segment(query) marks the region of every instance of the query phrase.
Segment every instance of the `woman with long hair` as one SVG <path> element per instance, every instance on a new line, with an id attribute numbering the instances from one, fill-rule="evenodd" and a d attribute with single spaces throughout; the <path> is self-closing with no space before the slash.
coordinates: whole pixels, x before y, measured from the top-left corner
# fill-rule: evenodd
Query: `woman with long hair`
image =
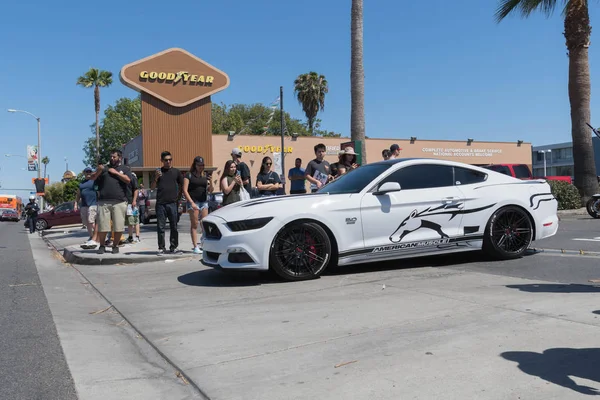
<path id="1" fill-rule="evenodd" d="M 202 253 L 201 247 L 198 246 L 198 234 L 197 229 L 201 220 L 208 215 L 208 203 L 207 194 L 212 193 L 213 189 L 211 179 L 211 175 L 207 173 L 203 174 L 205 166 L 203 157 L 196 156 L 188 172 L 184 175 L 183 193 L 187 201 L 187 207 L 190 218 L 191 226 L 190 231 L 193 247 L 193 251 L 196 255 Z"/>
<path id="2" fill-rule="evenodd" d="M 240 195 L 240 189 L 242 186 L 242 178 L 238 172 L 236 163 L 232 160 L 228 160 L 225 165 L 223 172 L 219 180 L 220 188 L 223 193 L 223 197 L 222 206 L 234 203 L 241 200 Z"/>
<path id="3" fill-rule="evenodd" d="M 272 159 L 267 156 L 263 158 L 260 171 L 257 176 L 256 186 L 258 190 L 261 197 L 271 196 L 276 195 L 276 193 L 281 187 L 281 181 L 278 173 L 271 170 L 272 166 Z"/>

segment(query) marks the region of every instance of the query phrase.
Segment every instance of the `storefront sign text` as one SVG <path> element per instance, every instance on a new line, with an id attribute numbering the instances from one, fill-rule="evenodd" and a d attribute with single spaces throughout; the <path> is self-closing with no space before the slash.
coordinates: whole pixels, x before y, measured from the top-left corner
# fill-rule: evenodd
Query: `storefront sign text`
<path id="1" fill-rule="evenodd" d="M 326 155 L 338 155 L 341 149 L 340 150 L 340 146 L 336 145 L 332 146 L 326 146 Z"/>
<path id="2" fill-rule="evenodd" d="M 143 71 L 139 73 L 139 78 L 144 81 L 148 80 L 161 82 L 171 83 L 175 85 L 181 82 L 198 85 L 199 86 L 211 85 L 214 81 L 214 76 L 206 75 L 208 76 L 191 74 L 185 71 L 180 71 L 176 73 L 170 72 Z"/>
<path id="3" fill-rule="evenodd" d="M 431 153 L 435 157 L 491 157 L 498 154 L 502 153 L 502 149 L 478 149 L 452 148 L 423 148 L 421 152 L 427 153 Z"/>
<path id="4" fill-rule="evenodd" d="M 245 145 L 247 146 L 241 146 L 240 149 L 245 153 L 258 153 L 265 154 L 269 152 L 272 153 L 281 151 L 281 146 L 274 146 L 270 145 L 262 146 L 251 146 Z M 292 153 L 293 148 L 291 147 L 284 147 L 284 153 Z"/>

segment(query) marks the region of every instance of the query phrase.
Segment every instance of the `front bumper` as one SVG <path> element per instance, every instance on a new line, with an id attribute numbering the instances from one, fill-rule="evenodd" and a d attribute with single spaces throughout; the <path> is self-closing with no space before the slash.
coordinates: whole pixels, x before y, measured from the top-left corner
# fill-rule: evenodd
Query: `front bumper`
<path id="1" fill-rule="evenodd" d="M 212 232 L 207 232 L 207 229 L 203 229 L 203 247 L 202 264 L 210 267 L 235 270 L 264 271 L 269 269 L 268 257 L 271 241 L 277 231 L 275 219 L 262 228 L 253 230 L 235 232 L 230 229 L 222 218 L 210 216 L 202 220 L 204 224 L 212 224 L 211 228 Z"/>

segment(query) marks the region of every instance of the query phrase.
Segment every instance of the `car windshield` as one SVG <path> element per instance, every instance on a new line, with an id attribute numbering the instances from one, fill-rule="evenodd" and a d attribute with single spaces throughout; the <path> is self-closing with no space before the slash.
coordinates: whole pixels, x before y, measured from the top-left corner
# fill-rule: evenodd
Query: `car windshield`
<path id="1" fill-rule="evenodd" d="M 317 191 L 317 193 L 342 194 L 351 194 L 360 192 L 376 178 L 385 171 L 390 168 L 391 164 L 385 163 L 377 163 L 375 164 L 367 164 L 351 171 L 337 179 L 327 184 Z"/>

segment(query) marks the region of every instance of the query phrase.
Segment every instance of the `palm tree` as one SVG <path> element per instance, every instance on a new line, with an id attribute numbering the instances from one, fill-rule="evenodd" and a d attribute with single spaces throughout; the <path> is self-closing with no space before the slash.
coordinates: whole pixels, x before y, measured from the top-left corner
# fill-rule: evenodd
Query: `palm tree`
<path id="1" fill-rule="evenodd" d="M 92 68 L 78 78 L 76 84 L 87 88 L 94 87 L 94 97 L 96 120 L 95 128 L 96 132 L 96 162 L 99 162 L 100 147 L 99 124 L 100 102 L 100 87 L 109 87 L 112 83 L 112 72 Z"/>
<path id="2" fill-rule="evenodd" d="M 366 165 L 365 126 L 364 103 L 364 77 L 363 54 L 363 0 L 352 0 L 351 13 L 351 97 L 351 140 L 356 141 L 360 141 L 361 145 L 362 163 Z"/>
<path id="3" fill-rule="evenodd" d="M 316 117 L 320 109 L 322 111 L 324 110 L 325 102 L 325 94 L 328 93 L 328 83 L 324 76 L 312 71 L 308 73 L 299 75 L 294 82 L 294 91 L 299 103 L 302 107 L 307 119 L 310 133 L 312 134 Z"/>
<path id="4" fill-rule="evenodd" d="M 575 184 L 582 198 L 582 204 L 586 203 L 590 196 L 595 193 L 598 187 L 592 142 L 592 136 L 586 123 L 590 123 L 591 114 L 590 107 L 591 87 L 588 54 L 588 50 L 590 43 L 591 28 L 589 19 L 588 0 L 562 0 L 561 3 L 565 5 L 563 12 L 564 18 L 564 33 L 569 59 L 569 73 L 568 90 L 571 109 L 571 115 Z M 533 11 L 541 11 L 549 17 L 558 6 L 559 0 L 501 0 L 495 15 L 498 23 L 510 14 L 519 13 L 524 17 L 528 17 Z"/>
<path id="5" fill-rule="evenodd" d="M 42 164 L 44 164 L 44 176 L 42 177 L 46 178 L 46 174 L 47 164 L 49 164 L 50 161 L 48 157 L 46 156 L 42 158 Z"/>

